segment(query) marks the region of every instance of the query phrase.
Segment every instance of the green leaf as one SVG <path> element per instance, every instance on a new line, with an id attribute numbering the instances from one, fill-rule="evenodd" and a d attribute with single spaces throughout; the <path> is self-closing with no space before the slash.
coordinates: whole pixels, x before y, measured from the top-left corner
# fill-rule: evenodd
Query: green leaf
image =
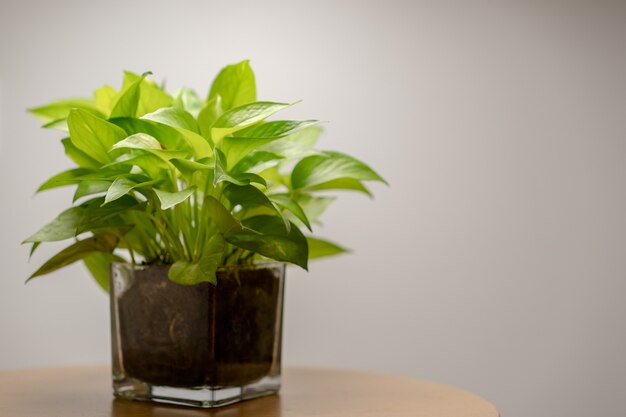
<path id="1" fill-rule="evenodd" d="M 175 128 L 148 120 L 143 119 L 129 118 L 128 117 L 112 119 L 112 123 L 113 123 L 122 128 L 127 132 L 128 136 L 141 133 L 157 138 L 164 148 L 168 149 L 183 150 L 187 148 L 187 142 L 180 133 Z M 190 151 L 188 155 L 192 155 Z"/>
<path id="2" fill-rule="evenodd" d="M 112 158 L 109 151 L 117 142 L 125 138 L 126 134 L 123 129 L 96 116 L 84 110 L 74 109 L 69 114 L 68 121 L 71 143 L 78 149 L 95 160 L 103 164 L 111 162 Z"/>
<path id="3" fill-rule="evenodd" d="M 230 202 L 233 208 L 239 204 L 244 210 L 256 207 L 264 207 L 268 208 L 281 218 L 285 224 L 285 228 L 289 228 L 290 224 L 283 218 L 282 213 L 266 195 L 259 189 L 251 185 L 247 185 L 241 186 L 233 184 L 229 184 L 224 188 L 223 193 Z"/>
<path id="4" fill-rule="evenodd" d="M 155 180 L 165 180 L 169 179 L 169 166 L 167 162 L 161 158 L 150 153 L 138 154 L 140 155 L 125 154 L 114 162 L 106 165 L 104 167 L 112 169 L 125 169 L 125 172 L 128 172 L 127 167 L 136 167 L 140 169 L 149 177 Z"/>
<path id="5" fill-rule="evenodd" d="M 193 175 L 199 171 L 203 171 L 210 172 L 215 168 L 213 166 L 194 161 L 189 160 L 185 159 L 175 158 L 170 161 L 176 168 L 181 174 L 187 183 L 190 183 Z"/>
<path id="6" fill-rule="evenodd" d="M 258 173 L 268 168 L 278 165 L 284 157 L 270 152 L 260 151 L 255 151 L 242 159 L 232 168 L 231 173 L 251 172 Z"/>
<path id="7" fill-rule="evenodd" d="M 226 110 L 256 101 L 256 91 L 254 74 L 247 60 L 235 64 L 229 65 L 222 69 L 212 84 L 208 98 L 209 101 L 219 95 L 222 100 L 222 108 Z"/>
<path id="8" fill-rule="evenodd" d="M 298 219 L 312 232 L 312 229 L 306 214 L 301 206 L 288 194 L 273 194 L 268 197 L 271 201 L 288 210 Z"/>
<path id="9" fill-rule="evenodd" d="M 347 155 L 336 152 L 326 152 L 322 155 L 310 156 L 303 159 L 294 167 L 291 177 L 291 184 L 294 190 L 310 188 L 332 181 L 341 179 L 364 180 L 372 180 L 385 182 L 381 177 L 364 163 Z"/>
<path id="10" fill-rule="evenodd" d="M 122 197 L 127 194 L 132 190 L 137 187 L 154 184 L 157 181 L 151 181 L 144 177 L 138 180 L 142 182 L 136 182 L 137 176 L 132 179 L 126 176 L 121 176 L 116 178 L 107 190 L 104 202 L 102 204 L 103 206 Z"/>
<path id="11" fill-rule="evenodd" d="M 78 99 L 70 99 L 55 101 L 47 105 L 29 109 L 27 110 L 46 124 L 54 123 L 66 119 L 72 109 L 82 109 L 90 112 L 96 115 L 102 115 L 99 111 L 93 100 L 77 98 Z"/>
<path id="12" fill-rule="evenodd" d="M 154 223 L 148 217 L 146 212 L 137 210 L 127 214 L 127 220 L 136 226 L 124 235 L 124 241 L 119 243 L 121 248 L 123 244 L 131 249 L 137 254 L 143 256 L 147 264 L 158 263 L 159 254 L 149 247 L 158 240 L 157 233 L 157 229 Z"/>
<path id="13" fill-rule="evenodd" d="M 234 245 L 254 252 L 275 260 L 289 262 L 300 266 L 307 270 L 308 250 L 308 245 L 305 237 L 295 225 L 292 225 L 288 233 L 286 233 L 283 221 L 280 217 L 263 215 L 254 217 L 247 219 L 243 222 L 243 226 L 259 233 L 248 232 L 238 233 L 226 237 L 227 241 Z"/>
<path id="14" fill-rule="evenodd" d="M 215 122 L 211 130 L 211 136 L 215 144 L 218 144 L 225 135 L 231 134 L 254 124 L 262 121 L 273 114 L 281 110 L 290 106 L 292 104 L 267 102 L 256 102 L 237 107 L 223 113 Z"/>
<path id="15" fill-rule="evenodd" d="M 47 242 L 58 241 L 68 239 L 76 236 L 76 227 L 81 221 L 87 209 L 88 208 L 82 205 L 80 206 L 72 207 L 64 211 L 53 220 L 40 229 L 34 234 L 21 243 L 34 242 Z"/>
<path id="16" fill-rule="evenodd" d="M 220 183 L 226 181 L 238 185 L 246 185 L 247 183 L 237 180 L 228 174 L 226 167 L 226 158 L 220 150 L 216 148 L 215 152 L 214 175 L 214 186 L 216 186 Z"/>
<path id="17" fill-rule="evenodd" d="M 265 179 L 261 176 L 253 173 L 236 173 L 232 174 L 231 178 L 235 180 L 237 185 L 245 185 L 249 184 L 254 183 L 267 187 L 267 183 Z"/>
<path id="18" fill-rule="evenodd" d="M 224 153 L 228 166 L 234 166 L 255 149 L 276 139 L 269 138 L 249 138 L 226 136 L 221 143 L 221 151 Z"/>
<path id="19" fill-rule="evenodd" d="M 161 108 L 151 113 L 145 114 L 141 119 L 154 121 L 155 122 L 173 127 L 182 128 L 194 132 L 198 132 L 198 128 L 193 116 L 182 109 L 174 107 L 168 107 L 166 108 Z"/>
<path id="20" fill-rule="evenodd" d="M 372 197 L 372 193 L 358 180 L 350 178 L 340 178 L 319 184 L 308 188 L 309 191 L 337 190 L 352 190 L 361 192 L 368 195 L 368 196 Z"/>
<path id="21" fill-rule="evenodd" d="M 244 186 L 248 185 L 252 183 L 256 183 L 264 186 L 268 186 L 264 178 L 258 175 L 250 173 L 243 173 L 241 174 L 237 174 L 232 176 L 227 174 L 220 175 L 217 180 L 217 184 L 223 182 L 227 182 L 239 186 Z"/>
<path id="22" fill-rule="evenodd" d="M 46 190 L 59 187 L 76 184 L 80 183 L 83 177 L 86 175 L 94 172 L 93 170 L 84 168 L 72 168 L 74 169 L 67 170 L 55 175 L 39 186 L 36 192 L 40 192 Z"/>
<path id="23" fill-rule="evenodd" d="M 129 196 L 125 196 L 128 198 L 120 199 L 114 204 L 110 204 L 105 207 L 100 207 L 104 201 L 104 198 L 100 197 L 89 200 L 83 203 L 78 206 L 72 207 L 64 211 L 30 237 L 23 241 L 23 243 L 34 242 L 47 242 L 64 240 L 78 235 L 83 232 L 108 225 L 107 221 L 113 217 L 128 210 L 137 205 L 137 201 Z"/>
<path id="24" fill-rule="evenodd" d="M 228 136 L 224 138 L 221 143 L 221 148 L 227 159 L 229 166 L 235 166 L 237 163 L 256 149 L 266 144 L 291 134 L 317 122 L 315 121 L 305 121 L 301 122 L 295 121 L 273 121 L 271 122 L 258 124 L 240 131 L 234 136 Z"/>
<path id="25" fill-rule="evenodd" d="M 145 120 L 150 120 L 157 123 L 169 126 L 177 130 L 185 140 L 197 159 L 207 157 L 212 155 L 212 151 L 207 140 L 197 133 L 198 129 L 196 122 L 190 114 L 181 109 L 173 107 L 159 109 L 152 113 L 146 114 L 141 118 Z"/>
<path id="26" fill-rule="evenodd" d="M 113 181 L 107 180 L 82 180 L 78 185 L 75 191 L 73 198 L 73 202 L 85 196 L 101 193 L 105 193 L 109 188 L 112 182 Z"/>
<path id="27" fill-rule="evenodd" d="M 173 193 L 156 189 L 154 190 L 161 203 L 161 209 L 165 210 L 170 208 L 184 201 L 192 195 L 195 190 L 195 186 L 184 190 Z"/>
<path id="28" fill-rule="evenodd" d="M 29 253 L 29 261 L 32 257 L 32 256 L 41 243 L 42 242 L 33 242 L 31 249 Z"/>
<path id="29" fill-rule="evenodd" d="M 266 186 L 268 186 L 264 178 L 254 173 L 239 173 L 229 174 L 226 170 L 225 157 L 219 149 L 216 149 L 215 155 L 214 178 L 214 186 L 216 186 L 222 182 L 228 182 L 235 185 L 244 186 L 254 182 Z"/>
<path id="30" fill-rule="evenodd" d="M 216 274 L 217 268 L 221 265 L 224 253 L 225 244 L 224 237 L 219 233 L 213 235 L 206 243 L 204 251 L 199 260 L 192 262 L 185 260 L 179 260 L 172 265 L 168 273 L 169 279 L 176 283 L 183 285 L 194 285 L 203 282 L 209 282 L 213 284 L 217 284 Z"/>
<path id="31" fill-rule="evenodd" d="M 110 118 L 124 117 L 136 117 L 138 114 L 138 110 L 140 95 L 140 88 L 142 79 L 138 79 L 133 82 L 124 89 L 118 97 L 111 111 Z"/>
<path id="32" fill-rule="evenodd" d="M 138 84 L 138 100 L 135 114 L 127 114 L 124 116 L 140 117 L 148 113 L 152 113 L 160 108 L 173 106 L 173 98 L 168 94 L 153 81 L 145 77 L 152 74 L 148 71 L 141 76 L 125 70 L 124 77 L 124 86 L 129 89 L 132 89 L 134 85 Z"/>
<path id="33" fill-rule="evenodd" d="M 42 265 L 39 269 L 32 274 L 27 281 L 35 277 L 49 273 L 84 258 L 89 255 L 99 252 L 112 252 L 115 248 L 118 242 L 118 237 L 111 234 L 104 233 L 82 240 L 80 240 L 59 252 Z"/>
<path id="34" fill-rule="evenodd" d="M 289 181 L 290 179 L 288 175 L 284 175 L 280 173 L 279 169 L 280 165 L 268 168 L 259 173 L 263 178 L 267 180 L 269 190 L 274 191 L 278 189 L 282 189 L 284 185 L 289 190 Z"/>
<path id="35" fill-rule="evenodd" d="M 67 156 L 80 167 L 98 169 L 102 164 L 77 148 L 73 144 L 70 138 L 65 138 L 61 140 L 61 141 Z"/>
<path id="36" fill-rule="evenodd" d="M 157 156 L 165 161 L 176 158 L 186 157 L 186 152 L 182 151 L 168 150 L 163 150 L 163 149 L 159 141 L 150 135 L 143 133 L 137 133 L 126 138 L 115 144 L 111 149 L 136 149 L 148 152 Z"/>
<path id="37" fill-rule="evenodd" d="M 184 87 L 173 93 L 174 97 L 173 106 L 177 107 L 184 110 L 190 114 L 195 118 L 197 118 L 199 113 L 204 106 L 204 102 L 203 101 L 194 90 Z"/>
<path id="38" fill-rule="evenodd" d="M 96 106 L 98 110 L 102 113 L 103 117 L 108 118 L 110 115 L 117 100 L 119 93 L 112 86 L 106 85 L 94 91 L 94 97 Z"/>
<path id="39" fill-rule="evenodd" d="M 320 126 L 314 125 L 298 131 L 285 137 L 262 146 L 259 150 L 268 152 L 280 155 L 288 160 L 298 160 L 309 156 L 318 155 L 323 155 L 323 152 L 314 149 L 313 147 L 323 131 Z"/>
<path id="40" fill-rule="evenodd" d="M 111 265 L 113 261 L 122 262 L 124 261 L 124 259 L 110 253 L 102 252 L 95 252 L 84 257 L 83 261 L 95 280 L 102 288 L 105 292 L 109 292 L 109 281 Z"/>
<path id="41" fill-rule="evenodd" d="M 216 229 L 227 238 L 235 234 L 245 232 L 242 226 L 218 200 L 211 196 L 206 196 L 203 205 L 202 209 L 205 210 L 208 217 L 214 229 Z"/>
<path id="42" fill-rule="evenodd" d="M 186 157 L 193 155 L 198 159 L 212 155 L 212 150 L 206 139 L 198 134 L 188 130 L 174 127 L 164 124 L 145 119 L 123 118 L 118 118 L 113 120 L 115 124 L 123 128 L 129 135 L 140 134 L 146 134 L 158 139 L 162 146 L 170 152 L 177 152 L 177 154 Z"/>
<path id="43" fill-rule="evenodd" d="M 308 246 L 309 252 L 309 259 L 313 259 L 330 256 L 337 255 L 344 253 L 349 252 L 348 250 L 327 240 L 323 240 L 310 237 L 307 237 Z"/>
<path id="44" fill-rule="evenodd" d="M 126 138 L 120 141 L 113 146 L 113 149 L 127 148 L 134 149 L 142 149 L 149 150 L 147 149 L 159 150 L 163 149 L 159 141 L 153 137 L 147 134 L 141 133 L 137 133 Z"/>
<path id="45" fill-rule="evenodd" d="M 103 229 L 110 230 L 127 226 L 125 216 L 132 211 L 139 210 L 145 210 L 145 203 L 141 203 L 136 199 L 129 195 L 124 195 L 118 199 L 103 206 L 104 197 L 99 197 L 89 200 L 82 204 L 87 208 L 76 227 L 75 236 L 88 231 L 94 232 Z"/>
<path id="46" fill-rule="evenodd" d="M 310 222 L 319 224 L 319 218 L 326 210 L 331 203 L 337 199 L 335 197 L 321 196 L 313 196 L 305 194 L 299 194 L 297 198 L 297 203 L 301 206 Z"/>
<path id="47" fill-rule="evenodd" d="M 42 128 L 43 128 L 68 132 L 69 129 L 67 123 L 67 119 L 65 119 L 67 118 L 61 119 L 50 122 L 43 125 L 42 124 Z"/>
<path id="48" fill-rule="evenodd" d="M 172 159 L 170 162 L 175 166 L 188 186 L 195 186 L 200 190 L 206 190 L 208 185 L 213 183 L 213 179 L 214 169 L 213 165 L 209 165 L 204 163 L 192 161 L 184 159 Z"/>
<path id="49" fill-rule="evenodd" d="M 211 137 L 211 129 L 215 121 L 221 116 L 223 112 L 221 104 L 221 98 L 218 94 L 218 96 L 214 97 L 207 102 L 198 115 L 198 119 L 197 121 L 201 135 L 211 142 L 211 145 L 215 145 L 214 144 Z"/>
<path id="50" fill-rule="evenodd" d="M 242 130 L 237 133 L 237 137 L 250 138 L 269 138 L 276 139 L 288 136 L 293 135 L 297 132 L 312 126 L 319 122 L 315 120 L 298 121 L 286 120 L 279 120 L 277 121 L 273 121 L 257 124 Z"/>

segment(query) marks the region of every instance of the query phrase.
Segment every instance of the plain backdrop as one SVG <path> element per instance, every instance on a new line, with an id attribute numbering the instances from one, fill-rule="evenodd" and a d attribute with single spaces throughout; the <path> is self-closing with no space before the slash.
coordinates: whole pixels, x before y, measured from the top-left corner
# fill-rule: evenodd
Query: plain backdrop
<path id="1" fill-rule="evenodd" d="M 626 3 L 618 1 L 462 1 L 250 1 L 1 1 L 0 6 L 0 369 L 109 362 L 108 299 L 79 264 L 24 285 L 25 278 L 59 246 L 43 247 L 30 263 L 22 240 L 70 204 L 70 190 L 50 191 L 33 197 L 35 188 L 49 176 L 69 167 L 56 133 L 43 130 L 23 109 L 67 96 L 84 96 L 105 83 L 120 86 L 123 70 L 150 71 L 171 88 L 187 85 L 203 93 L 221 66 L 249 58 L 256 73 L 260 99 L 302 102 L 282 116 L 324 120 L 326 131 L 319 147 L 344 151 L 369 162 L 392 186 L 374 186 L 375 200 L 347 193 L 328 210 L 319 234 L 351 247 L 354 254 L 313 263 L 309 273 L 292 267 L 288 272 L 284 353 L 285 363 L 366 370 L 407 375 L 462 387 L 490 399 L 506 417 L 622 416 L 626 407 L 626 171 Z"/>

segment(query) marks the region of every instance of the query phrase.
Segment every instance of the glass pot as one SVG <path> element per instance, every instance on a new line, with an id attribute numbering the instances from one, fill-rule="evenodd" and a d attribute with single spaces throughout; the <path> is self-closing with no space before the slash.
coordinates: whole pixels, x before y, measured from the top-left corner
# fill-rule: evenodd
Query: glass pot
<path id="1" fill-rule="evenodd" d="M 125 398 L 155 401 L 203 407 L 216 407 L 278 392 L 280 385 L 282 319 L 285 265 L 281 263 L 272 263 L 221 267 L 217 273 L 217 285 L 203 283 L 191 286 L 178 285 L 167 278 L 168 266 L 134 266 L 123 263 L 114 263 L 111 270 L 111 298 L 112 370 L 114 396 Z"/>

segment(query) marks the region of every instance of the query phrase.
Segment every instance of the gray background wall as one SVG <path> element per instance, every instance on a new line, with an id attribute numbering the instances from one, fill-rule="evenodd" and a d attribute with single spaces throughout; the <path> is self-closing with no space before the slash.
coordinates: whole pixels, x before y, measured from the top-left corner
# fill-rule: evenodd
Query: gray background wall
<path id="1" fill-rule="evenodd" d="M 173 88 L 185 84 L 203 91 L 221 65 L 251 58 L 262 99 L 305 100 L 284 116 L 329 120 L 321 146 L 348 152 L 369 162 L 388 179 L 392 187 L 374 186 L 376 200 L 346 194 L 327 214 L 321 234 L 353 248 L 354 255 L 314 263 L 309 274 L 292 268 L 287 285 L 285 361 L 290 364 L 351 368 L 409 375 L 464 387 L 491 399 L 505 416 L 623 416 L 626 404 L 626 302 L 626 197 L 624 188 L 626 147 L 626 3 L 615 1 L 517 1 L 350 2 L 70 1 L 1 1 L 0 6 L 0 251 L 0 368 L 34 367 L 109 361 L 108 300 L 78 265 L 24 286 L 24 278 L 59 247 L 46 247 L 30 264 L 19 242 L 69 204 L 70 192 L 48 192 L 32 198 L 34 188 L 48 176 L 68 167 L 55 134 L 41 130 L 23 109 L 61 97 L 85 95 L 104 83 L 120 83 L 122 70 L 151 71 Z"/>

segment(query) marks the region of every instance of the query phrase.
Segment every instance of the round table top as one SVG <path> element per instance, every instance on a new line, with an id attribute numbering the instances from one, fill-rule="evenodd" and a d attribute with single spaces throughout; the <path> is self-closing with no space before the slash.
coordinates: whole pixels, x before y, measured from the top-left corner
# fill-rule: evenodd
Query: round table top
<path id="1" fill-rule="evenodd" d="M 217 409 L 202 409 L 167 405 L 163 404 L 115 399 L 112 395 L 110 372 L 109 367 L 76 367 L 70 368 L 22 370 L 0 372 L 0 415 L 15 417 L 129 417 L 295 417 L 324 416 L 343 417 L 392 416 L 439 417 L 498 417 L 498 412 L 492 404 L 474 394 L 455 388 L 426 381 L 401 377 L 358 372 L 311 368 L 286 368 L 283 373 L 283 382 L 280 394 L 247 401 Z"/>

